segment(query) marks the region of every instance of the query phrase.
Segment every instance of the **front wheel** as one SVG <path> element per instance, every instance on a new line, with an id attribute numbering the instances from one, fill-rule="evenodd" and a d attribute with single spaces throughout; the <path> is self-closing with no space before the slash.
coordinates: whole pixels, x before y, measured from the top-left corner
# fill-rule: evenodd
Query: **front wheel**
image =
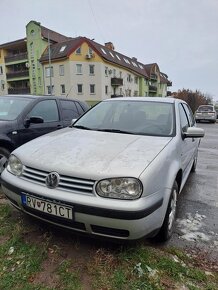
<path id="1" fill-rule="evenodd" d="M 2 147 L 0 147 L 0 176 L 2 172 L 5 168 L 7 164 L 7 163 L 10 153 L 8 150 Z"/>
<path id="2" fill-rule="evenodd" d="M 172 188 L 170 197 L 166 213 L 163 224 L 160 230 L 156 236 L 155 239 L 159 241 L 164 242 L 168 240 L 172 235 L 175 223 L 176 218 L 177 206 L 178 190 L 178 186 L 176 181 L 175 181 Z"/>

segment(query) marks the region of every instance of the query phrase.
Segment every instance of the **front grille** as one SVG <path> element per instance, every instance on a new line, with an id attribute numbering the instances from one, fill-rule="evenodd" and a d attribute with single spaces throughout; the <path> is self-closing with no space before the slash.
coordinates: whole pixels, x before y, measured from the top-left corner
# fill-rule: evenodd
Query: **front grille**
<path id="1" fill-rule="evenodd" d="M 60 175 L 60 180 L 57 189 L 64 190 L 76 193 L 92 194 L 93 192 L 93 188 L 95 181 L 84 179 L 77 178 L 63 175 Z M 49 173 L 45 171 L 36 169 L 30 167 L 24 166 L 24 169 L 21 178 L 33 182 L 46 186 L 45 182 L 46 178 Z"/>

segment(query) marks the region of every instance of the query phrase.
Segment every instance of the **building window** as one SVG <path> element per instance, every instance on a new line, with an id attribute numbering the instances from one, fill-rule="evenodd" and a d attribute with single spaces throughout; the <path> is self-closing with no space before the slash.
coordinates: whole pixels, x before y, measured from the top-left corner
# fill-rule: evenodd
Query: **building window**
<path id="1" fill-rule="evenodd" d="M 94 73 L 94 67 L 96 66 L 92 65 L 89 65 L 89 73 L 90 75 L 94 75 L 95 71 Z"/>
<path id="2" fill-rule="evenodd" d="M 116 69 L 113 69 L 113 76 L 116 77 Z"/>
<path id="3" fill-rule="evenodd" d="M 82 94 L 83 92 L 83 85 L 81 84 L 77 84 L 77 92 L 78 94 Z"/>
<path id="4" fill-rule="evenodd" d="M 3 74 L 3 69 L 1 65 L 0 68 L 0 74 Z"/>
<path id="5" fill-rule="evenodd" d="M 31 57 L 34 57 L 34 50 L 33 43 L 34 42 L 30 43 L 30 53 Z"/>
<path id="6" fill-rule="evenodd" d="M 108 86 L 106 84 L 105 89 L 105 93 L 107 96 L 108 92 Z"/>
<path id="7" fill-rule="evenodd" d="M 120 78 L 122 78 L 122 71 L 120 71 Z"/>
<path id="8" fill-rule="evenodd" d="M 49 76 L 53 77 L 53 66 L 49 67 L 46 67 L 45 70 L 45 76 L 47 77 L 51 77 Z"/>
<path id="9" fill-rule="evenodd" d="M 131 75 L 129 73 L 127 76 L 127 81 L 130 82 L 131 82 Z"/>
<path id="10" fill-rule="evenodd" d="M 105 67 L 105 76 L 108 76 L 108 67 Z"/>
<path id="11" fill-rule="evenodd" d="M 54 89 L 54 85 L 52 85 L 52 91 L 50 86 L 47 86 L 47 94 L 49 95 L 53 95 Z"/>
<path id="12" fill-rule="evenodd" d="M 66 45 L 62 46 L 59 52 L 61 53 L 64 52 L 65 48 L 66 50 Z"/>
<path id="13" fill-rule="evenodd" d="M 90 84 L 90 94 L 95 94 L 95 85 L 94 84 Z"/>
<path id="14" fill-rule="evenodd" d="M 61 87 L 61 94 L 65 94 L 65 85 L 63 84 L 59 87 Z"/>
<path id="15" fill-rule="evenodd" d="M 77 47 L 76 54 L 81 54 L 81 47 L 79 47 L 78 49 Z"/>
<path id="16" fill-rule="evenodd" d="M 76 64 L 76 73 L 78 74 L 82 74 L 82 64 Z"/>
<path id="17" fill-rule="evenodd" d="M 59 74 L 60 76 L 64 76 L 64 65 L 59 65 Z"/>
<path id="18" fill-rule="evenodd" d="M 89 46 L 89 54 L 92 55 L 93 53 L 92 47 L 91 49 Z"/>
<path id="19" fill-rule="evenodd" d="M 41 86 L 42 86 L 41 79 L 41 77 L 38 77 L 38 85 Z"/>
<path id="20" fill-rule="evenodd" d="M 135 76 L 134 80 L 136 85 L 137 83 L 138 85 L 138 77 Z"/>
<path id="21" fill-rule="evenodd" d="M 134 91 L 134 96 L 138 96 L 138 91 Z"/>

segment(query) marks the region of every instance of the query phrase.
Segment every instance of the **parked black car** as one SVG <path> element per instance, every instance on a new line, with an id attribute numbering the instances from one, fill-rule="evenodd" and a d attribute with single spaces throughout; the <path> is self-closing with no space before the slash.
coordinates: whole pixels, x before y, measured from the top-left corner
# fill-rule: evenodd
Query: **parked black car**
<path id="1" fill-rule="evenodd" d="M 77 118 L 89 109 L 89 107 L 86 103 L 77 100 L 67 99 L 51 96 L 14 95 L 0 96 L 0 175 L 4 168 L 10 153 L 16 148 L 33 139 L 49 132 L 69 126 L 71 123 L 72 119 Z"/>

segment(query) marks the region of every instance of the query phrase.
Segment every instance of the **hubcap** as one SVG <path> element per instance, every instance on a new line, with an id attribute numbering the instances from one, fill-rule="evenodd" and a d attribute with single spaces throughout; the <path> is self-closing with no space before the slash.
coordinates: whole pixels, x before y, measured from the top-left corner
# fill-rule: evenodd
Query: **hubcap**
<path id="1" fill-rule="evenodd" d="M 0 154 L 0 175 L 6 166 L 7 160 L 7 159 L 4 155 Z"/>
<path id="2" fill-rule="evenodd" d="M 170 204 L 170 209 L 169 218 L 168 225 L 168 229 L 170 232 L 172 228 L 174 223 L 176 214 L 177 198 L 177 192 L 175 188 L 173 191 L 172 198 Z"/>

